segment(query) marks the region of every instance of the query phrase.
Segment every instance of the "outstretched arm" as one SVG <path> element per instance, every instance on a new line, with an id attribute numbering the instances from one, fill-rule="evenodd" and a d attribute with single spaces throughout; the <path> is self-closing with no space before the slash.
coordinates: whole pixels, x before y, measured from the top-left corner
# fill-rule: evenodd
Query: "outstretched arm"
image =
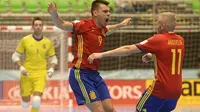
<path id="1" fill-rule="evenodd" d="M 127 18 L 125 19 L 120 23 L 112 25 L 107 25 L 106 27 L 108 30 L 107 35 L 111 34 L 116 30 L 122 27 L 123 27 L 127 26 L 131 24 L 131 20 L 133 20 L 131 18 Z"/>
<path id="2" fill-rule="evenodd" d="M 57 12 L 56 4 L 54 3 L 49 3 L 47 9 L 52 18 L 52 20 L 55 26 L 63 30 L 72 32 L 73 30 L 73 26 L 72 22 L 62 20 L 59 16 Z"/>
<path id="3" fill-rule="evenodd" d="M 95 59 L 98 59 L 106 57 L 121 56 L 126 56 L 134 53 L 138 53 L 142 51 L 140 49 L 135 46 L 137 45 L 127 45 L 125 46 L 124 46 L 117 48 L 113 50 L 110 50 L 105 52 L 99 53 L 95 53 L 91 54 L 88 58 L 89 63 L 93 63 L 94 58 Z"/>

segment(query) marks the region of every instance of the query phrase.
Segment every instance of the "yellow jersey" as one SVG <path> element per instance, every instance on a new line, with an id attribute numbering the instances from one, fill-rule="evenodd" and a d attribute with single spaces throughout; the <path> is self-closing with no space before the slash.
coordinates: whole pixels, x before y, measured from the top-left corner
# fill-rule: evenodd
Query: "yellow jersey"
<path id="1" fill-rule="evenodd" d="M 47 56 L 54 56 L 55 54 L 55 50 L 53 45 L 51 41 L 47 38 L 43 36 L 44 37 L 40 40 L 36 40 L 31 33 L 30 35 L 23 37 L 20 41 L 18 46 L 16 50 L 17 52 L 25 55 L 25 59 L 23 65 L 26 69 L 29 72 L 30 76 L 39 76 L 46 75 L 47 73 L 46 66 L 47 68 Z"/>

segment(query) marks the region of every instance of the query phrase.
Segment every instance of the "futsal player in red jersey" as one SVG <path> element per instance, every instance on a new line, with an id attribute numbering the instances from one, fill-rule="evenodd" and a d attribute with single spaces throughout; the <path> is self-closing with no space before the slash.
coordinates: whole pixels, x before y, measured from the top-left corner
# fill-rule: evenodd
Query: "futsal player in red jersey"
<path id="1" fill-rule="evenodd" d="M 92 2 L 91 11 L 92 17 L 89 19 L 79 21 L 75 21 L 71 22 L 62 20 L 58 15 L 56 9 L 56 3 L 49 3 L 48 7 L 48 11 L 52 17 L 53 23 L 59 28 L 73 33 L 74 45 L 73 44 L 74 50 L 74 54 L 73 67 L 70 69 L 69 82 L 72 89 L 76 98 L 78 105 L 85 105 L 93 112 L 115 112 L 110 96 L 107 86 L 97 70 L 99 69 L 100 60 L 96 60 L 93 64 L 89 64 L 87 60 L 89 55 L 96 52 L 101 52 L 104 46 L 104 41 L 107 34 L 118 28 L 129 25 L 131 21 L 131 18 L 128 18 L 118 24 L 112 25 L 107 25 L 110 15 L 110 10 L 108 6 L 109 2 L 102 0 L 96 0 Z"/>
<path id="2" fill-rule="evenodd" d="M 153 59 L 155 64 L 155 68 L 154 72 L 155 76 L 155 80 L 153 82 L 149 87 L 143 94 L 136 107 L 137 112 L 170 112 L 175 109 L 178 100 L 181 94 L 182 86 L 182 67 L 184 56 L 184 40 L 181 36 L 177 35 L 174 31 L 176 24 L 176 18 L 174 13 L 169 12 L 165 12 L 160 14 L 157 20 L 157 30 L 158 34 L 154 35 L 146 40 L 136 44 L 123 46 L 106 52 L 99 53 L 95 53 L 89 56 L 88 61 L 91 63 L 95 62 L 96 60 L 104 57 L 119 56 L 125 56 L 129 55 L 133 53 L 138 53 L 143 52 L 148 53 L 142 57 L 142 60 L 147 63 Z"/>

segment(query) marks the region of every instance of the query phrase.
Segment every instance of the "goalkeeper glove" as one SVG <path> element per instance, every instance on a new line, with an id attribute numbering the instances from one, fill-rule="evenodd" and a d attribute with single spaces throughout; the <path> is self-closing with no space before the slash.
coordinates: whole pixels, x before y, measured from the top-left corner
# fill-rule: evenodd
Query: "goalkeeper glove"
<path id="1" fill-rule="evenodd" d="M 54 72 L 54 68 L 51 67 L 47 72 L 48 72 L 48 77 L 51 78 Z"/>
<path id="2" fill-rule="evenodd" d="M 28 76 L 29 74 L 23 66 L 20 66 L 20 71 L 23 75 Z"/>

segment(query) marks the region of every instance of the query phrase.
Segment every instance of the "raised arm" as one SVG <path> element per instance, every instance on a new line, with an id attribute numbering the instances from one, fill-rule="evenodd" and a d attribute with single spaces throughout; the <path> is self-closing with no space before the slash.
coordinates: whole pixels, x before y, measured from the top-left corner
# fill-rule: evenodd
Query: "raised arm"
<path id="1" fill-rule="evenodd" d="M 62 20 L 59 16 L 57 12 L 56 4 L 54 3 L 49 3 L 47 9 L 52 18 L 52 20 L 55 26 L 63 30 L 72 32 L 73 30 L 73 26 L 72 22 Z"/>
<path id="2" fill-rule="evenodd" d="M 131 18 L 127 18 L 125 19 L 120 23 L 112 25 L 107 25 L 106 27 L 108 30 L 107 35 L 111 34 L 116 30 L 122 27 L 123 27 L 127 26 L 131 24 L 131 20 L 133 20 Z"/>
<path id="3" fill-rule="evenodd" d="M 106 57 L 121 56 L 126 56 L 134 53 L 138 53 L 142 51 L 135 46 L 137 45 L 127 45 L 125 46 L 124 46 L 117 48 L 113 50 L 110 50 L 105 52 L 99 53 L 95 53 L 91 54 L 88 58 L 89 63 L 93 63 L 94 58 L 95 59 L 98 59 Z"/>

